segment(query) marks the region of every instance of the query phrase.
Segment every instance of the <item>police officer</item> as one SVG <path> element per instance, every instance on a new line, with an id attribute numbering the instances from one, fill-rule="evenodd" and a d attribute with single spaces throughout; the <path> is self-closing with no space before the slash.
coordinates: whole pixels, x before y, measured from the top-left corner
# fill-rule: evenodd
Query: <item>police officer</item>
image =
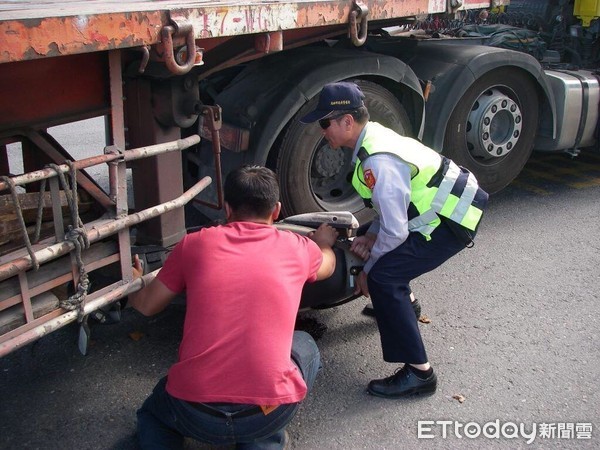
<path id="1" fill-rule="evenodd" d="M 391 376 L 370 381 L 367 390 L 371 395 L 388 398 L 396 398 L 419 394 L 432 394 L 436 390 L 437 378 L 428 360 L 410 299 L 410 281 L 434 269 L 472 243 L 489 196 L 479 187 L 475 176 L 443 156 L 412 138 L 402 136 L 376 122 L 369 122 L 369 114 L 364 104 L 364 94 L 354 82 L 329 83 L 322 89 L 316 109 L 300 119 L 303 124 L 318 122 L 331 148 L 351 151 L 355 166 L 352 180 L 353 188 L 378 214 L 365 235 L 354 238 L 350 249 L 366 261 L 363 270 L 356 279 L 357 292 L 371 297 L 381 339 L 384 361 L 405 364 Z"/>

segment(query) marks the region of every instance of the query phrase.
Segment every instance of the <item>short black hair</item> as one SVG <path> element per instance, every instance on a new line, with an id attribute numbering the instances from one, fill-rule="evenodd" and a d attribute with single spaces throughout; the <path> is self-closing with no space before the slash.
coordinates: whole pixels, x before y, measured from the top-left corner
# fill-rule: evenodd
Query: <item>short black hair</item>
<path id="1" fill-rule="evenodd" d="M 265 167 L 254 165 L 246 165 L 234 170 L 227 175 L 224 186 L 224 199 L 237 215 L 247 217 L 269 217 L 279 199 L 279 187 L 275 173 L 271 170 Z"/>
<path id="2" fill-rule="evenodd" d="M 363 106 L 358 108 L 350 114 L 353 116 L 354 120 L 360 124 L 364 124 L 367 123 L 370 117 L 368 110 L 366 107 L 367 106 Z"/>

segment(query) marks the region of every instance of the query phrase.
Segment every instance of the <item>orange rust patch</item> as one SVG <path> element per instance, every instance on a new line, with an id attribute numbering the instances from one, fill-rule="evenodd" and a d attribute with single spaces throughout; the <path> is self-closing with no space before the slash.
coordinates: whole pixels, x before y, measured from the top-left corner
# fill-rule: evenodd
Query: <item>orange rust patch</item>
<path id="1" fill-rule="evenodd" d="M 54 17 L 41 20 L 8 21 L 0 23 L 0 39 L 3 43 L 0 53 L 0 62 L 5 62 L 35 59 L 40 57 L 57 56 L 87 52 L 153 44 L 159 41 L 159 35 L 164 18 L 161 12 L 146 12 L 144 13 L 111 14 L 83 17 Z"/>

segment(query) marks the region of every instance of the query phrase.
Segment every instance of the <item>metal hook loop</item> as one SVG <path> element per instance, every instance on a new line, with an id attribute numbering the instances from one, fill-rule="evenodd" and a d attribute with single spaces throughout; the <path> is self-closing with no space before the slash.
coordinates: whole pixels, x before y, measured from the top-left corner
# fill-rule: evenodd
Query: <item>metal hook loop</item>
<path id="1" fill-rule="evenodd" d="M 187 20 L 177 22 L 172 19 L 173 25 L 168 25 L 163 28 L 161 34 L 164 47 L 164 52 L 165 64 L 169 71 L 177 75 L 183 75 L 189 72 L 194 65 L 196 58 L 196 50 L 193 27 Z M 186 34 L 186 50 L 187 60 L 182 66 L 175 60 L 175 53 L 173 45 L 173 35 L 178 35 L 181 34 Z"/>
<path id="2" fill-rule="evenodd" d="M 368 23 L 368 7 L 361 3 L 355 2 L 349 17 L 349 33 L 353 44 L 358 47 L 363 45 L 365 42 L 367 37 Z M 360 26 L 360 33 L 358 30 L 358 17 L 361 21 Z"/>

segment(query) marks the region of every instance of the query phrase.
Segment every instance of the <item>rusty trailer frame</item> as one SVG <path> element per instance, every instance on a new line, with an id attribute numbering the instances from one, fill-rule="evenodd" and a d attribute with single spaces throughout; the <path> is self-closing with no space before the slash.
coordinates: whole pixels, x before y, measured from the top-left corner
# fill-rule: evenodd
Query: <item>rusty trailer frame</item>
<path id="1" fill-rule="evenodd" d="M 220 141 L 248 140 L 248 135 L 236 135 L 225 125 L 219 139 L 220 113 L 199 103 L 198 82 L 221 70 L 277 52 L 347 34 L 357 47 L 364 41 L 367 28 L 412 23 L 416 16 L 506 5 L 510 0 L 348 0 L 344 1 L 180 0 L 143 0 L 112 2 L 76 0 L 0 1 L 0 174 L 5 176 L 1 189 L 12 184 L 23 185 L 28 193 L 39 192 L 43 178 L 50 184 L 56 240 L 43 242 L 0 257 L 0 316 L 11 308 L 21 308 L 23 324 L 3 334 L 0 327 L 0 357 L 127 294 L 128 290 L 139 288 L 139 283 L 131 283 L 131 248 L 129 227 L 136 225 L 136 243 L 171 247 L 185 234 L 185 216 L 181 207 L 210 184 L 205 178 L 184 193 L 181 148 L 195 145 L 191 136 L 182 140 L 182 128 L 187 130 L 203 115 L 198 132 L 212 140 L 215 168 L 219 169 Z M 49 127 L 100 116 L 106 117 L 108 153 L 80 161 L 72 157 L 46 132 Z M 39 297 L 69 282 L 78 287 L 82 273 L 115 266 L 120 265 L 120 282 L 87 295 L 75 312 L 56 307 L 40 315 L 33 308 Z M 58 172 L 75 175 L 73 179 L 106 214 L 85 225 L 85 232 L 65 240 Z M 108 196 L 84 171 L 87 164 L 108 164 L 110 188 Z M 13 176 L 8 167 L 7 144 L 22 142 L 24 175 Z M 126 183 L 127 161 L 131 162 L 136 213 L 129 214 Z M 222 207 L 220 170 L 215 171 L 217 201 L 210 206 Z M 213 129 L 205 131 L 206 121 Z M 109 235 L 117 237 L 107 243 Z"/>
<path id="2" fill-rule="evenodd" d="M 13 177 L 0 183 L 0 189 L 51 179 L 52 208 L 54 215 L 55 236 L 41 241 L 32 246 L 28 255 L 21 250 L 11 253 L 0 258 L 0 282 L 10 281 L 0 298 L 0 312 L 17 309 L 24 319 L 24 323 L 0 336 L 0 357 L 34 340 L 78 319 L 82 321 L 88 314 L 117 300 L 142 287 L 142 281 L 132 281 L 129 228 L 142 222 L 183 206 L 208 186 L 212 181 L 210 177 L 205 177 L 176 199 L 132 214 L 103 217 L 83 225 L 82 229 L 90 245 L 88 249 L 81 249 L 73 239 L 65 239 L 63 228 L 60 198 L 57 194 L 60 187 L 56 179 L 63 173 L 105 163 L 117 167 L 109 172 L 110 198 L 127 198 L 127 181 L 119 178 L 126 172 L 117 170 L 119 166 L 124 166 L 127 162 L 175 151 L 182 151 L 200 142 L 198 134 L 173 142 L 129 150 L 117 151 L 112 147 L 106 148 L 107 154 L 77 161 L 70 165 L 66 164 Z M 82 274 L 96 270 L 121 261 L 121 273 L 118 281 L 84 297 L 72 311 L 60 306 L 37 317 L 34 310 L 36 299 L 43 300 L 44 295 L 71 281 L 75 286 L 80 282 Z M 40 273 L 34 267 L 44 268 L 44 264 L 62 259 L 60 265 Z M 73 253 L 81 250 L 84 272 Z M 119 245 L 103 240 L 116 234 L 119 238 Z M 150 281 L 156 273 L 145 274 L 145 281 Z M 10 289 L 12 277 L 12 284 L 17 292 Z"/>

